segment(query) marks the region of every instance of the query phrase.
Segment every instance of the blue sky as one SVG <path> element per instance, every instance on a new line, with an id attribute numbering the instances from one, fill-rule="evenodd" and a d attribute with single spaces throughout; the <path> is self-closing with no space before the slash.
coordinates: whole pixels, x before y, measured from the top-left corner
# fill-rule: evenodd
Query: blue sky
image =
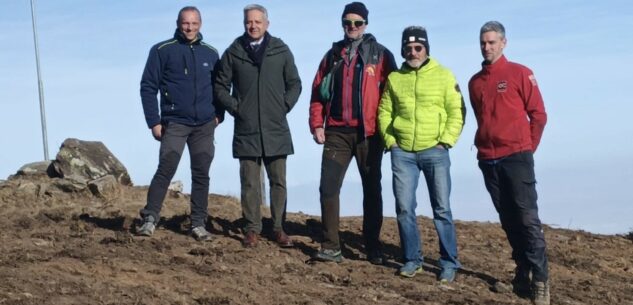
<path id="1" fill-rule="evenodd" d="M 556 227 L 586 230 L 599 233 L 624 233 L 633 230 L 633 197 L 629 191 L 633 184 L 633 125 L 628 122 L 633 105 L 627 89 L 631 87 L 633 63 L 633 5 L 628 1 L 506 1 L 365 1 L 370 13 L 368 31 L 392 51 L 399 63 L 399 41 L 403 27 L 419 24 L 427 28 L 432 56 L 454 72 L 465 93 L 469 78 L 480 69 L 481 57 L 478 46 L 478 30 L 487 20 L 498 20 L 506 26 L 508 43 L 505 53 L 509 60 L 525 64 L 534 71 L 543 94 L 549 119 L 539 150 L 535 156 L 541 220 Z M 156 167 L 159 143 L 153 140 L 144 122 L 139 93 L 139 81 L 150 46 L 173 35 L 177 10 L 186 5 L 195 5 L 202 11 L 202 32 L 206 41 L 222 52 L 242 31 L 242 8 L 251 1 L 134 1 L 36 1 L 42 73 L 45 93 L 49 153 L 53 159 L 62 141 L 69 137 L 102 142 L 126 165 L 135 185 L 148 185 Z M 347 1 L 292 2 L 288 1 L 262 1 L 269 10 L 270 33 L 283 39 L 293 50 L 304 88 L 300 100 L 289 116 L 296 154 L 288 158 L 289 210 L 319 215 L 318 190 L 321 148 L 312 141 L 307 122 L 310 86 L 319 61 L 332 42 L 341 38 L 340 15 Z M 21 165 L 43 159 L 36 72 L 29 0 L 0 2 L 0 131 L 0 180 L 14 173 Z M 451 152 L 453 185 L 452 204 L 454 217 L 463 220 L 498 221 L 476 163 L 476 151 L 472 144 L 476 123 L 470 107 L 462 138 Z M 238 162 L 231 157 L 232 119 L 228 118 L 216 132 L 216 156 L 211 169 L 211 192 L 239 196 Z M 355 167 L 351 164 L 341 196 L 343 215 L 358 215 L 362 212 L 360 180 Z M 390 157 L 387 153 L 383 160 L 384 215 L 395 216 L 391 182 Z M 425 183 L 421 181 L 418 192 L 418 214 L 431 215 Z M 189 161 L 185 154 L 175 178 L 189 187 Z"/>

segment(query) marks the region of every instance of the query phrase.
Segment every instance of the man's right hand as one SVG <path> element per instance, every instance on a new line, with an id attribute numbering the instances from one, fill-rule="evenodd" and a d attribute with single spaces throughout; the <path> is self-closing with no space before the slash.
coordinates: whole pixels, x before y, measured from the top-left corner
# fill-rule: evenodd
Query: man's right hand
<path id="1" fill-rule="evenodd" d="M 162 136 L 163 132 L 163 128 L 162 124 L 158 124 L 154 126 L 151 129 L 153 137 L 158 141 L 161 141 Z"/>
<path id="2" fill-rule="evenodd" d="M 321 128 L 317 128 L 314 130 L 313 137 L 314 141 L 318 144 L 323 144 L 325 141 L 325 135 L 324 128 L 320 127 Z"/>

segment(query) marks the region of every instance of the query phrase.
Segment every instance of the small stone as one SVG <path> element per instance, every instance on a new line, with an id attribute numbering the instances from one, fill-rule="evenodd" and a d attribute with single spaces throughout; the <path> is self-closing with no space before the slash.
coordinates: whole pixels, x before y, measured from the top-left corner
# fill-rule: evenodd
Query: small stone
<path id="1" fill-rule="evenodd" d="M 184 188 L 183 184 L 180 180 L 171 182 L 168 188 L 168 190 L 179 193 L 182 193 Z"/>
<path id="2" fill-rule="evenodd" d="M 109 198 L 116 197 L 119 192 L 119 184 L 116 179 L 113 175 L 108 175 L 88 182 L 88 187 L 94 196 L 102 198 Z"/>

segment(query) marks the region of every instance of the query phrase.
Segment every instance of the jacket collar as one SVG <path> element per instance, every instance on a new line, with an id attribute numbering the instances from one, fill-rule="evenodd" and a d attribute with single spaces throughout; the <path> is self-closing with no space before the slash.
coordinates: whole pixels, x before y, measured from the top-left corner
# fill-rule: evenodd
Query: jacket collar
<path id="1" fill-rule="evenodd" d="M 438 62 L 433 59 L 434 58 L 428 57 L 422 65 L 416 69 L 413 68 L 409 66 L 406 62 L 406 61 L 402 63 L 401 68 L 401 70 L 407 73 L 410 72 L 418 72 L 416 71 L 424 72 L 428 70 L 432 69 L 438 66 Z"/>
<path id="2" fill-rule="evenodd" d="M 347 39 L 343 39 L 332 44 L 332 48 L 334 59 L 335 61 L 341 59 L 341 55 L 342 51 L 347 45 L 349 43 Z M 362 40 L 358 48 L 358 53 L 363 57 L 363 51 L 368 49 L 367 45 L 371 43 L 376 41 L 375 37 L 369 33 L 365 33 L 362 38 Z"/>
<path id="3" fill-rule="evenodd" d="M 486 64 L 484 60 L 484 62 L 482 62 L 482 70 L 488 72 L 496 71 L 500 69 L 508 63 L 508 61 L 505 56 L 506 55 L 502 55 L 497 61 L 491 64 Z"/>
<path id="4" fill-rule="evenodd" d="M 264 50 L 264 57 L 274 55 L 281 53 L 286 52 L 288 49 L 287 45 L 280 39 L 266 32 L 266 34 L 269 40 Z M 242 41 L 243 35 L 236 38 L 226 51 L 234 56 L 244 60 L 251 61 L 246 50 Z"/>

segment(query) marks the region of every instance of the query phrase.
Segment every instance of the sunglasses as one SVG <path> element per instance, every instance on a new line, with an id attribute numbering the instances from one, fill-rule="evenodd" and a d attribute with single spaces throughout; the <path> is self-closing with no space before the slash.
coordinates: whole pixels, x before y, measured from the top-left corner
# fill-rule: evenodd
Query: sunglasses
<path id="1" fill-rule="evenodd" d="M 415 45 L 417 46 L 408 46 L 404 47 L 405 52 L 408 53 L 412 53 L 414 49 L 417 53 L 422 52 L 423 46 Z"/>
<path id="2" fill-rule="evenodd" d="M 358 28 L 359 27 L 364 26 L 362 25 L 366 24 L 366 20 L 357 20 L 343 19 L 342 21 L 342 25 L 347 27 L 351 27 L 353 25 Z"/>

